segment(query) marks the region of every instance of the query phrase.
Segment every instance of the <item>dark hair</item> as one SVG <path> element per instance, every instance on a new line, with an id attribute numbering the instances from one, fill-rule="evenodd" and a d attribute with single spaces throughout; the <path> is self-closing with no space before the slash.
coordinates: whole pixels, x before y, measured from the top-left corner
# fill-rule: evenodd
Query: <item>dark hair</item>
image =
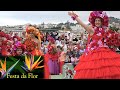
<path id="1" fill-rule="evenodd" d="M 72 57 L 75 57 L 75 54 L 73 54 Z"/>
<path id="2" fill-rule="evenodd" d="M 64 49 L 60 46 L 57 46 L 57 49 L 58 47 L 61 51 L 62 50 Z"/>
<path id="3" fill-rule="evenodd" d="M 38 37 L 36 36 L 34 37 L 38 39 Z"/>
<path id="4" fill-rule="evenodd" d="M 57 47 L 58 48 L 60 48 L 59 44 Z"/>
<path id="5" fill-rule="evenodd" d="M 30 23 L 28 26 L 32 26 Z"/>
<path id="6" fill-rule="evenodd" d="M 61 38 L 59 37 L 56 39 L 59 40 Z"/>
<path id="7" fill-rule="evenodd" d="M 120 47 L 119 45 L 119 49 L 120 51 Z"/>
<path id="8" fill-rule="evenodd" d="M 35 28 L 39 30 L 39 27 Z"/>

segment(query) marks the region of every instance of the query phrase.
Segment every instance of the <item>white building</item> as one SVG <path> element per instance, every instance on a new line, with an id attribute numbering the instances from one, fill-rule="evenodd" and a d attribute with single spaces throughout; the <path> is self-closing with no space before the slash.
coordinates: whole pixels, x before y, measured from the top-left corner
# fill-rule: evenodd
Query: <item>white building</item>
<path id="1" fill-rule="evenodd" d="M 74 26 L 70 26 L 70 28 L 71 28 L 73 32 L 78 33 L 84 33 L 85 31 L 85 30 L 81 25 L 77 24 Z"/>
<path id="2" fill-rule="evenodd" d="M 52 28 L 57 26 L 57 24 L 53 24 L 49 23 L 47 24 L 43 23 L 38 25 L 40 26 L 38 27 L 42 28 L 46 28 L 44 29 L 48 28 Z"/>
<path id="3" fill-rule="evenodd" d="M 9 33 L 7 32 L 11 31 L 13 32 L 13 36 L 15 33 L 18 33 L 18 36 L 22 37 L 22 33 L 24 30 L 23 29 L 23 25 L 19 25 L 17 26 L 12 26 L 2 27 L 4 32 Z"/>

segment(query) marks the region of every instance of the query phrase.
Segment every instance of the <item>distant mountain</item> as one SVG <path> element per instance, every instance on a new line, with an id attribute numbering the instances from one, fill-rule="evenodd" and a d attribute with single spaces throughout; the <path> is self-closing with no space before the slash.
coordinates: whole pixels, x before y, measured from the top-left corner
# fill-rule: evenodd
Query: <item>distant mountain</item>
<path id="1" fill-rule="evenodd" d="M 109 23 L 112 24 L 112 22 L 119 23 L 120 25 L 120 19 L 113 17 L 109 17 Z"/>

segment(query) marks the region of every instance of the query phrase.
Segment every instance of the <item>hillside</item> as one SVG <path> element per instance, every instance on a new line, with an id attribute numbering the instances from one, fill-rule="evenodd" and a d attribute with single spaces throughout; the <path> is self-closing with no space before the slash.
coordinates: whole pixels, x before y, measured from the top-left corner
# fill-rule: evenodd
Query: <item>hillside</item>
<path id="1" fill-rule="evenodd" d="M 112 22 L 119 23 L 120 25 L 120 19 L 113 17 L 109 17 L 109 23 L 112 24 Z"/>

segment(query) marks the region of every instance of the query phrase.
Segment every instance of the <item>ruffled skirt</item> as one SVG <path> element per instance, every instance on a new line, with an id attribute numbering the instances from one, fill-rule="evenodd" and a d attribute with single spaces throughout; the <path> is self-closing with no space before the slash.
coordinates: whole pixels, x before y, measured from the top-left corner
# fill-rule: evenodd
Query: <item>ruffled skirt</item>
<path id="1" fill-rule="evenodd" d="M 120 79 L 120 54 L 117 53 L 110 50 L 111 49 L 105 48 L 100 48 L 96 50 L 94 50 L 90 53 L 88 53 L 88 55 L 83 54 L 79 59 L 80 59 L 80 61 L 76 66 L 74 69 L 75 71 L 74 79 Z"/>

